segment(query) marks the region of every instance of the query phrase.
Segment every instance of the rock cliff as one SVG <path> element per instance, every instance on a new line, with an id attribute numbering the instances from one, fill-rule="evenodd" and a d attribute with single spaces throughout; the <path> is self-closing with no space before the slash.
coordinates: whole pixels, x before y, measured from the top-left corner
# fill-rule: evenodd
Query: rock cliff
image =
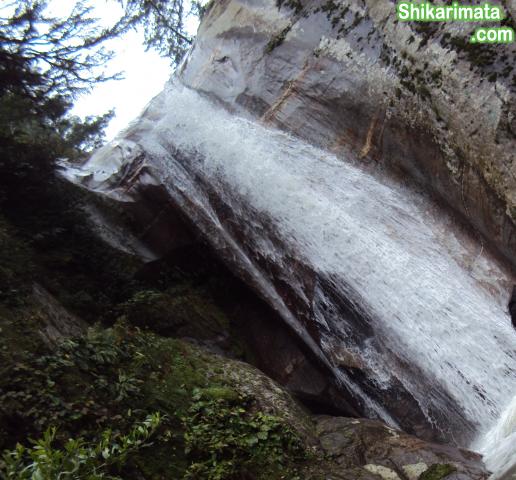
<path id="1" fill-rule="evenodd" d="M 470 46 L 465 40 L 471 27 L 400 24 L 394 17 L 394 3 L 369 1 L 323 2 L 248 0 L 213 1 L 201 25 L 195 46 L 166 88 L 116 140 L 95 154 L 83 167 L 67 169 L 66 175 L 109 200 L 121 217 L 97 208 L 92 218 L 113 233 L 120 223 L 135 236 L 121 247 L 154 258 L 175 254 L 200 239 L 268 305 L 267 310 L 248 318 L 243 330 L 254 350 L 254 363 L 288 388 L 314 410 L 375 417 L 429 440 L 442 440 L 466 446 L 494 425 L 515 392 L 514 338 L 506 310 L 516 246 L 514 231 L 514 107 L 513 47 Z"/>
<path id="2" fill-rule="evenodd" d="M 181 72 L 182 82 L 221 101 L 228 107 L 284 129 L 343 156 L 351 152 L 357 162 L 372 170 L 395 172 L 410 183 L 419 185 L 433 192 L 467 220 L 475 229 L 498 247 L 514 265 L 516 250 L 516 100 L 515 45 L 474 45 L 467 43 L 476 24 L 397 22 L 394 2 L 370 0 L 325 1 L 215 0 L 200 28 L 196 44 Z M 514 26 L 515 4 L 503 1 L 508 17 L 503 24 Z"/>

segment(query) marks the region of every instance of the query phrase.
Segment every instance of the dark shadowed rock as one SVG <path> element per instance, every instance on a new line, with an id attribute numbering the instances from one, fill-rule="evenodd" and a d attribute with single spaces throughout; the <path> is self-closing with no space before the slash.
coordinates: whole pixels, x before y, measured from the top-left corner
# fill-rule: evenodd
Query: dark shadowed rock
<path id="1" fill-rule="evenodd" d="M 65 339 L 77 336 L 83 333 L 86 329 L 86 323 L 66 310 L 53 295 L 52 295 L 40 285 L 36 284 L 33 287 L 33 299 L 36 311 L 34 317 L 38 319 L 38 323 L 41 323 L 39 333 L 46 344 L 50 346 L 54 346 Z"/>
<path id="2" fill-rule="evenodd" d="M 511 297 L 508 305 L 511 318 L 513 326 L 516 328 L 516 285 L 513 289 Z"/>

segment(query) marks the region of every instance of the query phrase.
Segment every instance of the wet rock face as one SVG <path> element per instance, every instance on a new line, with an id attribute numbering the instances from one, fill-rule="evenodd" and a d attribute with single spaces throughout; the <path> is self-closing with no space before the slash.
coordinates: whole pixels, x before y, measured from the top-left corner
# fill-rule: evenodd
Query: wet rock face
<path id="1" fill-rule="evenodd" d="M 322 449 L 327 459 L 334 465 L 331 478 L 339 479 L 364 478 L 391 480 L 439 480 L 443 478 L 459 480 L 472 479 L 484 479 L 488 476 L 482 465 L 480 456 L 468 451 L 424 442 L 373 420 L 328 417 L 322 416 L 317 419 L 316 432 Z"/>
<path id="2" fill-rule="evenodd" d="M 211 138 L 228 142 L 223 132 L 203 123 L 203 116 L 215 124 L 232 125 L 225 110 L 219 118 L 210 103 L 189 89 L 178 104 L 169 103 L 177 85 L 175 79 L 123 135 L 93 157 L 85 170 L 95 173 L 81 178 L 84 185 L 118 203 L 130 217 L 135 238 L 159 257 L 204 238 L 229 269 L 271 307 L 270 312 L 249 313 L 245 327 L 257 366 L 302 398 L 314 411 L 382 418 L 424 438 L 467 444 L 477 432 L 477 416 L 466 416 L 460 402 L 469 395 L 433 386 L 434 374 L 412 359 L 422 358 L 419 348 L 411 358 L 404 342 L 401 349 L 389 348 L 391 325 L 382 324 L 392 298 L 397 298 L 399 286 L 392 289 L 392 295 L 376 309 L 366 309 L 372 299 L 362 283 L 370 271 L 379 269 L 379 262 L 360 271 L 353 286 L 346 278 L 353 265 L 333 271 L 348 256 L 335 256 L 320 263 L 312 250 L 296 250 L 296 238 L 315 240 L 322 252 L 326 244 L 296 224 L 285 234 L 273 220 L 290 217 L 296 205 L 290 205 L 288 213 L 275 207 L 285 199 L 260 209 L 262 194 L 251 198 L 258 206 L 233 191 L 240 183 L 223 180 L 201 162 L 208 159 L 220 167 L 237 164 L 245 140 L 236 153 Z M 215 1 L 200 30 L 197 44 L 178 75 L 184 83 L 232 112 L 284 128 L 376 173 L 396 170 L 410 173 L 414 179 L 440 193 L 458 210 L 473 213 L 470 194 L 480 195 L 487 223 L 496 218 L 489 195 L 467 183 L 465 175 L 474 170 L 465 154 L 455 163 L 447 161 L 458 151 L 449 142 L 462 138 L 450 121 L 441 133 L 451 136 L 439 143 L 435 119 L 429 109 L 430 99 L 449 91 L 458 96 L 459 84 L 444 90 L 445 80 L 435 74 L 438 87 L 419 77 L 410 84 L 405 47 L 388 5 L 351 2 L 335 21 L 333 9 L 317 9 L 325 2 L 289 2 L 279 10 L 273 1 Z M 403 374 L 379 385 L 376 365 L 368 369 L 358 354 L 368 347 L 378 354 L 390 378 L 392 370 Z M 423 315 L 441 301 L 433 293 L 412 306 L 399 328 L 404 334 L 415 309 Z M 274 165 L 296 167 L 303 159 L 296 147 L 294 155 L 281 157 Z M 417 31 L 421 37 L 405 43 L 409 45 L 433 42 L 439 34 Z M 347 167 L 336 160 L 330 176 L 338 179 L 337 191 L 347 182 L 338 174 Z M 441 114 L 469 116 L 466 105 L 459 114 L 445 102 Z M 251 152 L 256 164 L 272 152 L 267 148 Z M 404 278 L 405 270 L 388 265 L 391 278 Z M 265 137 L 259 136 L 259 145 L 275 146 L 270 130 Z M 505 155 L 513 138 L 498 136 Z M 485 222 L 482 228 L 496 241 L 497 230 Z M 305 166 L 311 166 L 312 149 L 306 144 Z M 441 258 L 430 254 L 422 272 Z M 429 211 L 416 213 L 422 224 L 429 221 Z M 281 133 L 281 145 L 298 142 Z M 396 248 L 388 258 L 405 258 Z M 510 241 L 512 225 L 502 227 Z M 421 406 L 420 398 L 426 400 L 431 391 L 430 405 Z M 247 130 L 234 138 L 243 140 L 251 133 Z M 456 283 L 462 289 L 469 284 L 470 271 L 464 283 Z M 377 198 L 378 189 L 371 189 L 368 198 Z M 184 112 L 177 118 L 167 116 L 171 112 Z M 486 308 L 482 321 L 494 312 Z M 430 286 L 441 280 L 431 275 Z M 418 257 L 425 245 L 416 245 Z M 425 228 L 421 238 L 431 238 Z M 480 224 L 484 217 L 471 215 Z M 355 223 L 364 224 L 363 214 Z M 502 249 L 511 245 L 497 242 Z M 246 172 L 253 166 L 243 163 Z M 378 236 L 383 244 L 388 236 Z M 408 387 L 402 379 L 412 379 Z M 420 222 L 406 223 L 412 228 Z M 394 309 L 393 319 L 401 311 Z"/>
<path id="3" fill-rule="evenodd" d="M 199 234 L 196 225 L 173 200 L 159 182 L 159 174 L 154 167 L 145 163 L 145 156 L 141 155 L 125 164 L 106 184 L 106 192 L 99 190 L 89 198 L 86 208 L 94 229 L 99 236 L 116 248 L 138 256 L 148 261 L 140 274 L 144 277 L 153 278 L 161 260 L 165 259 L 182 269 L 195 271 L 220 256 L 226 260 L 220 252 L 213 252 Z M 311 351 L 285 323 L 280 314 L 257 296 L 255 292 L 239 280 L 234 279 L 231 290 L 224 299 L 220 299 L 227 314 L 245 341 L 245 348 L 251 362 L 270 377 L 285 387 L 315 411 L 340 415 L 361 416 L 363 407 L 353 395 L 335 380 L 328 366 Z M 217 352 L 232 355 L 225 347 L 231 332 L 225 327 L 214 336 L 209 319 L 188 310 L 185 315 L 179 315 L 171 306 L 157 298 L 152 301 L 157 314 L 134 319 L 136 325 L 149 327 L 162 334 L 191 339 Z M 105 232 L 108 228 L 119 237 L 123 237 L 123 243 L 111 233 L 108 239 Z M 237 274 L 246 274 L 239 270 L 239 266 L 228 261 Z M 133 307 L 132 315 L 138 317 L 142 313 Z M 89 177 L 82 181 L 87 186 Z M 298 301 L 291 292 L 293 302 Z"/>
<path id="4" fill-rule="evenodd" d="M 516 74 L 513 60 L 516 50 L 514 45 L 469 45 L 468 40 L 475 24 L 422 24 L 398 22 L 395 16 L 395 3 L 372 0 L 324 1 L 220 0 L 214 2 L 201 26 L 196 46 L 183 67 L 181 77 L 184 83 L 221 101 L 228 107 L 284 129 L 340 155 L 349 153 L 373 171 L 383 168 L 409 178 L 435 193 L 499 248 L 514 265 L 516 258 L 516 222 L 515 104 Z M 509 17 L 504 23 L 510 24 L 515 9 L 507 2 L 503 2 Z"/>
<path id="5" fill-rule="evenodd" d="M 285 387 L 313 411 L 351 416 L 360 416 L 360 407 L 350 394 L 343 395 L 342 387 L 333 381 L 331 373 L 315 360 L 310 352 L 295 340 L 283 322 L 276 316 L 272 310 L 254 300 L 248 300 L 243 303 L 244 312 L 240 306 L 235 313 L 240 330 L 252 357 L 254 365 Z"/>

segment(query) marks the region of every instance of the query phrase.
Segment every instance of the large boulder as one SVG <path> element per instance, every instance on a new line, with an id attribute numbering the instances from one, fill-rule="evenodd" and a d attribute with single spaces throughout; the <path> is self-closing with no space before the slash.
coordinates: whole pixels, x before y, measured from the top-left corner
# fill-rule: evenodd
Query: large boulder
<path id="1" fill-rule="evenodd" d="M 330 470 L 334 479 L 379 478 L 386 480 L 440 480 L 444 478 L 456 480 L 471 478 L 486 478 L 487 476 L 480 462 L 480 456 L 472 452 L 435 444 L 427 443 L 375 421 L 363 419 L 354 419 L 339 417 L 323 417 L 317 417 L 316 432 L 321 448 L 330 462 Z"/>

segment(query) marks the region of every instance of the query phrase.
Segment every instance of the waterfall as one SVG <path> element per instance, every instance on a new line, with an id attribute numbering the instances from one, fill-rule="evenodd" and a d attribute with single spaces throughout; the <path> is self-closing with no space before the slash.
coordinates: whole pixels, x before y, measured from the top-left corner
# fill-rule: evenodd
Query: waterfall
<path id="1" fill-rule="evenodd" d="M 359 167 L 283 133 L 226 112 L 201 95 L 172 81 L 148 107 L 142 117 L 110 144 L 93 156 L 80 173 L 91 189 L 119 194 L 113 186 L 127 163 L 143 156 L 172 198 L 243 277 L 261 293 L 306 342 L 362 400 L 368 413 L 395 424 L 400 417 L 390 404 L 382 402 L 382 393 L 397 383 L 411 395 L 429 422 L 457 443 L 466 441 L 485 454 L 490 468 L 502 475 L 516 465 L 515 415 L 516 405 L 516 335 L 506 309 L 512 278 L 487 252 L 479 256 L 480 246 L 457 227 L 453 219 L 434 205 L 425 195 L 369 173 Z M 358 384 L 334 360 L 338 347 L 355 357 L 368 377 L 368 386 Z M 317 325 L 318 335 L 308 334 L 308 322 Z"/>
<path id="2" fill-rule="evenodd" d="M 473 447 L 484 454 L 484 460 L 487 467 L 490 471 L 495 472 L 492 476 L 493 480 L 503 478 L 515 480 L 516 475 L 516 397 L 515 395 L 512 400 L 500 416 L 498 420 L 492 428 L 485 434 L 481 436 Z"/>

